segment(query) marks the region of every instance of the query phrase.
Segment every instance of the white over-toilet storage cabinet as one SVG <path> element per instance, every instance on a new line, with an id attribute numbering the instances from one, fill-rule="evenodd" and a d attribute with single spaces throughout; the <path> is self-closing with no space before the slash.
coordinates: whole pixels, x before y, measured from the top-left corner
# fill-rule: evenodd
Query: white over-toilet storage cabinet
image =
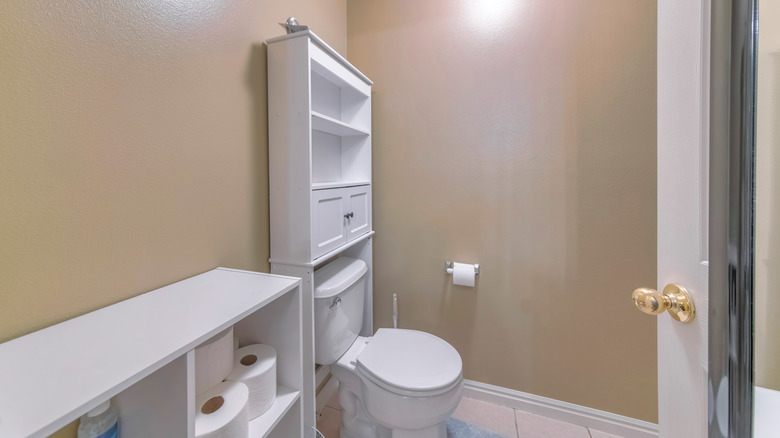
<path id="1" fill-rule="evenodd" d="M 363 335 L 373 335 L 372 312 L 372 274 L 371 169 L 371 81 L 312 32 L 303 31 L 268 40 L 269 183 L 270 191 L 271 273 L 302 277 L 303 327 L 304 345 L 313 345 L 313 270 L 341 254 L 364 260 L 368 266 L 367 291 L 364 314 Z M 311 394 L 304 393 L 304 422 L 309 426 L 315 424 L 315 374 L 313 368 L 304 370 L 304 388 L 311 388 Z M 313 364 L 313 347 L 304 350 L 304 364 Z"/>

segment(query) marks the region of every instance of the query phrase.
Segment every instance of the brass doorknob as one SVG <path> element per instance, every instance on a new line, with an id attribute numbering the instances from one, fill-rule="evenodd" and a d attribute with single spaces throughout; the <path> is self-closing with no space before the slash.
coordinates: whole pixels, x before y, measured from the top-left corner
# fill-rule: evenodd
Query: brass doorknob
<path id="1" fill-rule="evenodd" d="M 685 323 L 690 323 L 695 317 L 695 309 L 693 301 L 690 294 L 684 287 L 674 284 L 667 284 L 661 294 L 656 289 L 644 288 L 635 289 L 632 295 L 632 299 L 637 308 L 642 312 L 653 315 L 657 315 L 667 311 L 676 320 Z"/>

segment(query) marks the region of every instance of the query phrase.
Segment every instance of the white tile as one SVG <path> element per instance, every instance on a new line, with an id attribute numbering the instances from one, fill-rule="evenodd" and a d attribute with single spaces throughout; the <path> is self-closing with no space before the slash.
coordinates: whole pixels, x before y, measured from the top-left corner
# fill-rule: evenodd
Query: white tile
<path id="1" fill-rule="evenodd" d="M 618 436 L 595 430 L 589 430 L 583 427 L 537 415 L 519 411 L 503 406 L 469 398 L 463 397 L 452 417 L 506 438 L 622 438 Z M 337 394 L 328 401 L 317 423 L 318 428 L 326 438 L 339 438 L 339 433 L 342 421 L 342 413 Z"/>
<path id="2" fill-rule="evenodd" d="M 465 397 L 463 397 L 452 417 L 507 438 L 517 438 L 517 433 L 515 425 L 514 409 Z"/>
<path id="3" fill-rule="evenodd" d="M 568 423 L 520 411 L 516 411 L 517 429 L 519 437 L 526 438 L 590 438 L 590 434 L 586 428 Z"/>
<path id="4" fill-rule="evenodd" d="M 322 415 L 317 422 L 317 429 L 323 434 L 325 438 L 339 438 L 341 425 L 342 425 L 342 411 L 326 406 L 322 411 Z"/>
<path id="5" fill-rule="evenodd" d="M 589 429 L 590 435 L 591 433 L 591 438 L 623 438 L 623 437 L 616 435 L 592 429 Z"/>

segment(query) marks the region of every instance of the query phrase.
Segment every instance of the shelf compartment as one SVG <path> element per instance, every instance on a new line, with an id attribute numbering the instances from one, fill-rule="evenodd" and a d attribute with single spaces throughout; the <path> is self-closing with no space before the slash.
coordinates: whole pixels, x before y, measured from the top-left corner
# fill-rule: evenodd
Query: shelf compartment
<path id="1" fill-rule="evenodd" d="M 241 347 L 253 344 L 265 344 L 273 346 L 277 353 L 277 384 L 284 387 L 293 388 L 302 388 L 301 351 L 299 341 L 302 331 L 302 324 L 298 317 L 301 306 L 301 298 L 296 294 L 288 294 L 280 297 L 262 308 L 247 316 L 233 326 L 234 334 L 239 340 Z"/>
<path id="2" fill-rule="evenodd" d="M 277 395 L 273 404 L 268 411 L 256 418 L 249 421 L 249 438 L 266 438 L 300 398 L 301 392 L 281 385 L 277 386 Z"/>
<path id="3" fill-rule="evenodd" d="M 371 145 L 370 136 L 340 136 L 317 130 L 313 130 L 311 136 L 312 145 L 311 154 L 311 181 L 313 186 L 320 184 L 341 184 L 356 185 L 352 182 L 361 181 L 371 181 Z"/>
<path id="4" fill-rule="evenodd" d="M 312 129 L 338 136 L 366 136 L 370 135 L 368 131 L 354 127 L 341 121 L 318 112 L 312 111 Z"/>
<path id="5" fill-rule="evenodd" d="M 326 115 L 335 119 L 360 128 L 366 131 L 370 130 L 371 121 L 370 116 L 370 98 L 348 86 L 322 71 L 316 69 L 317 64 L 312 61 L 311 82 L 311 111 Z"/>
<path id="6" fill-rule="evenodd" d="M 277 353 L 277 396 L 271 408 L 261 416 L 250 421 L 250 437 L 255 438 L 268 436 L 269 432 L 275 428 L 283 428 L 278 431 L 279 436 L 297 436 L 297 433 L 290 433 L 288 424 L 279 422 L 286 416 L 295 416 L 300 429 L 302 414 L 302 403 L 296 403 L 298 399 L 306 399 L 309 394 L 299 392 L 309 383 L 304 383 L 304 376 L 311 367 L 313 375 L 313 364 L 302 367 L 302 362 L 312 360 L 303 356 L 305 350 L 299 342 L 302 336 L 302 323 L 300 318 L 302 301 L 299 294 L 287 294 L 253 313 L 234 325 L 234 335 L 238 337 L 241 346 L 259 343 L 273 346 Z M 292 409 L 297 409 L 296 413 L 288 412 Z"/>
<path id="7" fill-rule="evenodd" d="M 120 393 L 112 399 L 120 414 L 122 437 L 143 437 L 158 436 L 186 438 L 194 409 L 194 391 L 189 391 L 188 382 L 189 376 L 194 375 L 194 351 L 190 350 L 187 354 L 181 356 Z M 192 411 L 190 411 L 190 398 L 193 402 Z"/>

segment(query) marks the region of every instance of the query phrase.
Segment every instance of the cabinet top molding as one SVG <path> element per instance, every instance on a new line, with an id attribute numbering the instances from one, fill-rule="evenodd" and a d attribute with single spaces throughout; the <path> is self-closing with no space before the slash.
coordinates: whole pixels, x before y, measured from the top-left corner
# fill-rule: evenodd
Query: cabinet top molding
<path id="1" fill-rule="evenodd" d="M 274 43 L 304 36 L 308 37 L 323 50 L 343 65 L 368 85 L 373 85 L 372 81 L 355 67 L 341 55 L 332 48 L 320 38 L 311 30 L 302 31 L 283 35 L 269 39 L 265 42 L 270 45 Z"/>
<path id="2" fill-rule="evenodd" d="M 300 285 L 300 279 L 224 268 L 218 268 L 0 344 L 0 438 L 27 436 L 47 436 L 154 372 L 236 322 Z"/>

